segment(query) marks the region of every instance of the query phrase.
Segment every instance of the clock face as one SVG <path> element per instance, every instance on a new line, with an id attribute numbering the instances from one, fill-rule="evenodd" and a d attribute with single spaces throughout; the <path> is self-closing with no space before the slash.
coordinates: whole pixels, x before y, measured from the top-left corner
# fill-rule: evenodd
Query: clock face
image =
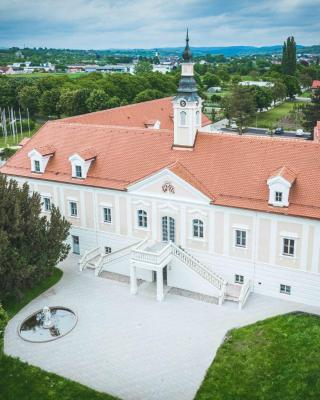
<path id="1" fill-rule="evenodd" d="M 187 106 L 186 105 L 186 101 L 185 100 L 181 100 L 180 102 L 180 106 L 183 107 Z"/>

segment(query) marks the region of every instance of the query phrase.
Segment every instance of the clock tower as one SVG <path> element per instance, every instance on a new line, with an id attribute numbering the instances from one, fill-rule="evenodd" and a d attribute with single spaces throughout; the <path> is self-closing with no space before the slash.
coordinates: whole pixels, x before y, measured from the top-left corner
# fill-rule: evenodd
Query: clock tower
<path id="1" fill-rule="evenodd" d="M 194 64 L 192 61 L 192 54 L 189 45 L 188 29 L 187 31 L 186 42 L 186 46 L 182 55 L 183 61 L 181 64 L 182 68 L 181 78 L 179 84 L 177 95 L 173 98 L 174 120 L 174 147 L 179 148 L 193 148 L 197 131 L 201 126 L 201 119 L 202 99 L 198 96 L 196 84 L 194 77 Z"/>

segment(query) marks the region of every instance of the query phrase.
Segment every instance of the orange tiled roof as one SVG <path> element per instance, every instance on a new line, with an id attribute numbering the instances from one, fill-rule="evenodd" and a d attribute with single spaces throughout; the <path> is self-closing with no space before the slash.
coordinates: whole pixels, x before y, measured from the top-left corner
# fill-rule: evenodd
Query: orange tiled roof
<path id="1" fill-rule="evenodd" d="M 43 156 L 51 155 L 55 153 L 55 147 L 50 144 L 46 144 L 41 146 L 35 147 L 35 148 L 38 152 L 39 153 Z"/>
<path id="2" fill-rule="evenodd" d="M 313 80 L 313 82 L 311 88 L 314 89 L 320 88 L 320 81 L 318 80 Z"/>
<path id="3" fill-rule="evenodd" d="M 279 169 L 272 174 L 269 179 L 277 176 L 281 176 L 283 178 L 291 184 L 293 184 L 296 179 L 296 173 L 284 166 Z"/>
<path id="4" fill-rule="evenodd" d="M 67 118 L 62 120 L 63 121 L 71 123 L 72 122 L 86 124 L 113 125 L 145 128 L 145 123 L 151 121 L 155 121 L 160 120 L 160 129 L 173 129 L 172 108 L 172 97 L 165 98 L 143 102 L 115 108 Z M 202 118 L 202 126 L 209 125 L 210 121 L 203 113 Z"/>
<path id="5" fill-rule="evenodd" d="M 82 159 L 86 161 L 95 158 L 97 154 L 97 152 L 94 148 L 90 147 L 83 149 L 76 153 L 82 158 Z"/>
<path id="6" fill-rule="evenodd" d="M 36 179 L 47 180 L 121 190 L 126 190 L 129 185 L 155 173 L 164 168 L 168 168 L 209 197 L 213 204 L 320 219 L 320 144 L 314 141 L 305 141 L 293 139 L 281 139 L 274 137 L 242 136 L 206 133 L 198 132 L 194 149 L 190 151 L 173 150 L 172 146 L 173 140 L 173 131 L 168 129 L 151 130 L 146 128 L 72 123 L 66 120 L 48 122 L 1 168 L 1 172 L 15 176 L 31 177 Z M 296 180 L 290 191 L 289 207 L 284 209 L 268 205 L 268 191 L 267 180 L 276 170 L 282 170 L 285 165 L 284 175 L 291 179 L 291 172 L 295 171 Z M 68 158 L 75 153 L 81 153 L 82 149 L 90 148 L 94 144 L 96 151 L 96 161 L 90 168 L 86 179 L 81 181 L 71 176 L 71 167 Z M 27 156 L 29 150 L 49 145 L 56 149 L 54 156 L 50 158 L 45 173 L 40 175 L 30 171 L 30 161 Z"/>

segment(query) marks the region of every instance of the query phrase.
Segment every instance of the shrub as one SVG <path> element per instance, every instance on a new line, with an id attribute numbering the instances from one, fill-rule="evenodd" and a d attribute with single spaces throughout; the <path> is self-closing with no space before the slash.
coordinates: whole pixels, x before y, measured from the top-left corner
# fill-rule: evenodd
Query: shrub
<path id="1" fill-rule="evenodd" d="M 4 331 L 9 319 L 8 316 L 8 315 L 0 303 L 0 339 L 2 339 L 4 334 Z"/>

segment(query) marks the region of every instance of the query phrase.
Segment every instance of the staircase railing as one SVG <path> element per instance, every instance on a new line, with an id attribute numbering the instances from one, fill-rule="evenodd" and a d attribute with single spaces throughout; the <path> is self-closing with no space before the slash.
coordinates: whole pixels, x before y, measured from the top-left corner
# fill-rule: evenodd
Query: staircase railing
<path id="1" fill-rule="evenodd" d="M 157 252 L 153 252 L 145 250 L 141 250 L 139 249 L 144 247 L 141 245 L 137 246 L 136 248 L 132 250 L 132 255 L 131 259 L 138 262 L 159 265 L 165 261 L 172 253 L 171 245 L 169 242 L 164 248 Z"/>
<path id="2" fill-rule="evenodd" d="M 239 297 L 239 301 L 238 306 L 240 310 L 242 309 L 249 296 L 251 292 L 251 281 L 249 280 L 242 286 L 241 291 Z"/>
<path id="3" fill-rule="evenodd" d="M 140 242 L 138 242 L 125 247 L 110 253 L 103 255 L 100 260 L 95 270 L 95 276 L 99 276 L 102 271 L 104 266 L 109 263 L 115 261 L 131 254 L 132 250 L 132 248 L 140 244 Z"/>
<path id="4" fill-rule="evenodd" d="M 183 249 L 179 247 L 173 243 L 171 243 L 173 255 L 179 259 L 190 268 L 200 275 L 200 276 L 206 280 L 221 291 L 221 289 L 225 291 L 226 281 L 207 267 L 194 257 L 192 256 Z"/>
<path id="5" fill-rule="evenodd" d="M 88 251 L 88 250 L 85 251 L 83 255 L 79 261 L 79 270 L 82 271 L 85 269 L 90 262 L 91 261 L 101 254 L 101 252 L 100 247 L 97 247 Z"/>

